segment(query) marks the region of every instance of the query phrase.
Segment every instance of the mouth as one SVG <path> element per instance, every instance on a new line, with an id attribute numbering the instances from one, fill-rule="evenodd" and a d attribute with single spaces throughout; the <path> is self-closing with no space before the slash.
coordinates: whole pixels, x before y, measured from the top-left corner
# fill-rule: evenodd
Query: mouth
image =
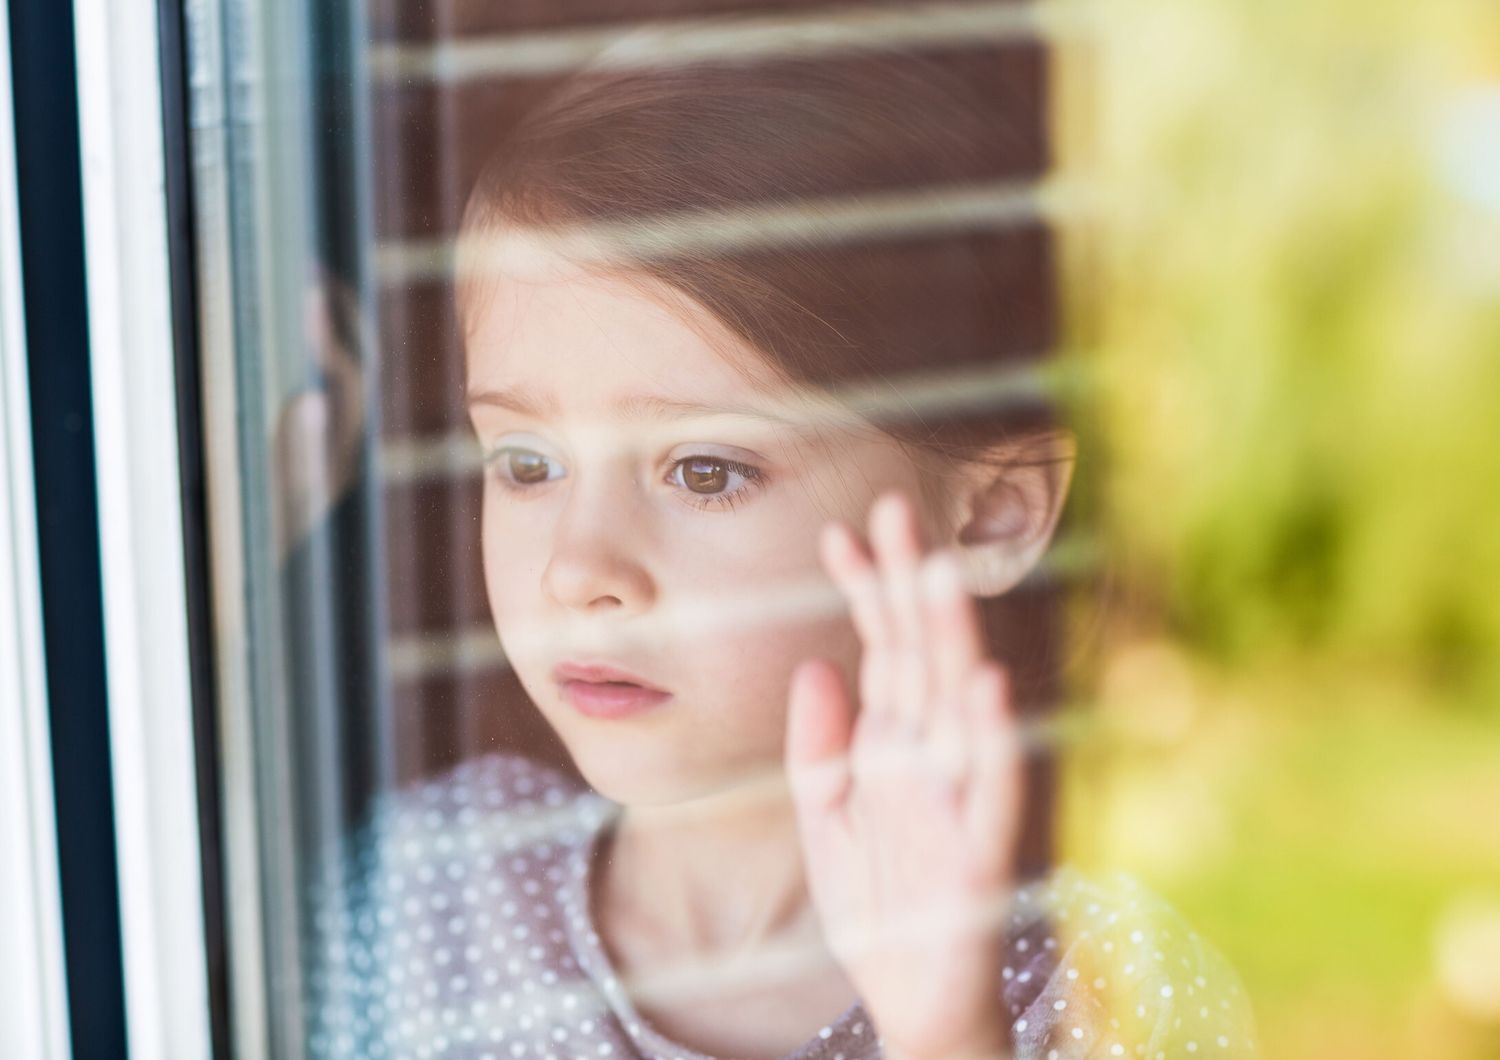
<path id="1" fill-rule="evenodd" d="M 558 665 L 552 673 L 564 699 L 578 711 L 590 717 L 612 719 L 634 716 L 664 703 L 672 697 L 670 693 L 623 669 L 606 665 L 568 662 Z"/>

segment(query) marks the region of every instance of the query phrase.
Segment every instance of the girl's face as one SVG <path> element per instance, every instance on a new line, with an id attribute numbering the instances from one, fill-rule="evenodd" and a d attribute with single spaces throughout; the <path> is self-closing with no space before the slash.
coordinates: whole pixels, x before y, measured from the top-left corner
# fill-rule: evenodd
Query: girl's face
<path id="1" fill-rule="evenodd" d="M 488 595 L 500 639 L 523 685 L 597 791 L 624 804 L 666 804 L 709 793 L 781 763 L 788 682 L 795 665 L 813 655 L 831 658 L 853 674 L 859 647 L 849 619 L 829 603 L 817 553 L 818 531 L 831 518 L 859 524 L 876 495 L 895 488 L 921 498 L 921 472 L 888 435 L 849 423 L 812 430 L 786 413 L 793 397 L 762 359 L 701 308 L 668 307 L 672 293 L 635 281 L 558 269 L 547 275 L 502 276 L 476 298 L 466 321 L 469 410 L 485 456 L 483 553 Z"/>

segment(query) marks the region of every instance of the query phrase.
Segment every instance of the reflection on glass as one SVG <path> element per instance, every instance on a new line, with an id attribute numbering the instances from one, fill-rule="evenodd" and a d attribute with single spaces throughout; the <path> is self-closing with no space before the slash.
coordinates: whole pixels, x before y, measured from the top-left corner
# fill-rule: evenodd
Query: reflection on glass
<path id="1" fill-rule="evenodd" d="M 245 1055 L 833 1055 L 889 1054 L 1160 1055 L 1250 1051 L 1249 1006 L 1217 948 L 1245 975 L 1267 1055 L 1486 1058 L 1500 1053 L 1500 850 L 1494 842 L 1500 554 L 1496 535 L 1500 232 L 1491 162 L 1500 33 L 1493 5 L 1296 6 L 1165 0 L 1107 5 L 676 0 L 320 5 L 191 0 L 198 238 L 234 1033 Z"/>
<path id="2" fill-rule="evenodd" d="M 838 54 L 681 63 L 628 35 L 529 105 L 473 179 L 449 255 L 398 244 L 385 262 L 406 283 L 405 310 L 451 314 L 460 363 L 442 368 L 478 445 L 459 488 L 429 453 L 419 473 L 467 495 L 437 554 L 421 509 L 386 523 L 386 546 L 409 567 L 390 582 L 392 600 L 433 591 L 482 598 L 499 641 L 491 663 L 457 668 L 489 673 L 455 731 L 414 710 L 399 719 L 397 773 L 415 781 L 381 793 L 347 847 L 325 847 L 312 894 L 306 1014 L 313 1056 L 1087 1056 L 1255 1053 L 1247 999 L 1215 948 L 1135 882 L 1050 865 L 1050 719 L 1060 693 L 1059 593 L 1068 571 L 1047 561 L 1079 454 L 1055 401 L 1057 326 L 1052 233 L 1031 189 L 1047 165 L 1034 43 L 930 53 L 869 44 Z M 289 545 L 319 521 L 302 497 L 334 494 L 357 391 L 326 288 L 310 301 L 326 385 L 286 406 L 281 437 Z M 420 678 L 442 654 L 410 650 L 392 668 Z M 447 350 L 386 346 L 426 370 Z M 305 463 L 298 438 L 332 459 Z"/>
<path id="3" fill-rule="evenodd" d="M 1500 228 L 1490 172 L 1500 7 L 1459 1 L 1385 7 L 1160 0 L 1081 6 L 1008 0 L 513 0 L 378 0 L 369 6 L 190 0 L 194 166 L 233 1034 L 245 1056 L 1133 1056 L 1248 1055 L 1478 1060 L 1500 1055 L 1500 911 L 1497 538 Z"/>

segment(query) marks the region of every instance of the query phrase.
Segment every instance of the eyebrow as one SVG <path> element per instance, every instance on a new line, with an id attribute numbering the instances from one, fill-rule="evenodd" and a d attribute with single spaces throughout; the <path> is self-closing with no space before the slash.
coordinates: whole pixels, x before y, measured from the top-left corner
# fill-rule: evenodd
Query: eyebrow
<path id="1" fill-rule="evenodd" d="M 468 407 L 489 406 L 504 409 L 537 418 L 543 418 L 556 413 L 556 404 L 524 388 L 474 389 L 466 392 L 465 400 Z"/>
<path id="2" fill-rule="evenodd" d="M 780 422 L 784 419 L 770 409 L 751 406 L 718 406 L 651 395 L 630 395 L 615 401 L 614 406 L 623 418 L 632 420 L 655 419 L 674 419 L 730 415 Z M 540 419 L 557 415 L 557 402 L 524 388 L 474 389 L 466 394 L 468 406 L 492 406 Z"/>

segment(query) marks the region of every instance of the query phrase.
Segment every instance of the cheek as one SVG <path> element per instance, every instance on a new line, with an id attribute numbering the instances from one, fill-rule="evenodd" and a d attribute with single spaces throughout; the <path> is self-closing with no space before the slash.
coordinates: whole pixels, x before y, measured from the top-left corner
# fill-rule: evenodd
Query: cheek
<path id="1" fill-rule="evenodd" d="M 736 688 L 782 699 L 793 667 L 815 654 L 842 663 L 857 656 L 857 640 L 851 623 L 818 557 L 818 536 L 826 516 L 809 505 L 782 504 L 726 517 L 711 539 L 702 528 L 695 539 L 683 539 L 671 554 L 677 557 L 663 570 L 663 601 L 690 599 L 704 608 L 701 626 L 689 621 L 675 631 L 677 641 L 705 663 L 715 660 L 709 672 Z"/>
<path id="2" fill-rule="evenodd" d="M 788 693 L 793 670 L 810 657 L 823 657 L 835 662 L 851 680 L 859 650 L 852 626 L 841 620 L 825 619 L 813 622 L 787 623 L 762 627 L 731 639 L 688 646 L 694 663 L 696 701 L 703 711 L 693 754 L 706 769 L 756 767 L 779 760 L 785 749 Z"/>
<path id="3" fill-rule="evenodd" d="M 703 661 L 716 660 L 709 672 L 760 690 L 773 683 L 781 693 L 795 663 L 816 653 L 842 661 L 858 650 L 854 631 L 818 558 L 818 536 L 829 514 L 812 501 L 800 488 L 722 516 L 691 515 L 674 526 L 656 569 L 662 604 L 691 603 L 671 638 Z M 821 606 L 809 610 L 806 602 L 817 600 Z"/>
<path id="4" fill-rule="evenodd" d="M 770 505 L 734 513 L 674 515 L 667 538 L 663 542 L 658 570 L 664 593 L 697 592 L 727 600 L 756 599 L 819 575 L 815 524 L 798 513 Z"/>
<path id="5" fill-rule="evenodd" d="M 739 679 L 746 688 L 770 689 L 778 699 L 784 699 L 793 670 L 801 663 L 811 658 L 825 658 L 837 664 L 848 674 L 852 674 L 860 652 L 859 642 L 851 623 L 842 614 L 784 622 L 760 628 L 746 636 L 736 645 L 739 650 L 735 668 Z"/>
<path id="6" fill-rule="evenodd" d="M 546 561 L 545 536 L 537 532 L 537 518 L 528 522 L 523 512 L 518 515 L 515 505 L 505 505 L 492 495 L 493 486 L 486 485 L 480 532 L 484 580 L 492 615 L 503 637 L 507 623 L 516 620 L 534 607 Z"/>

